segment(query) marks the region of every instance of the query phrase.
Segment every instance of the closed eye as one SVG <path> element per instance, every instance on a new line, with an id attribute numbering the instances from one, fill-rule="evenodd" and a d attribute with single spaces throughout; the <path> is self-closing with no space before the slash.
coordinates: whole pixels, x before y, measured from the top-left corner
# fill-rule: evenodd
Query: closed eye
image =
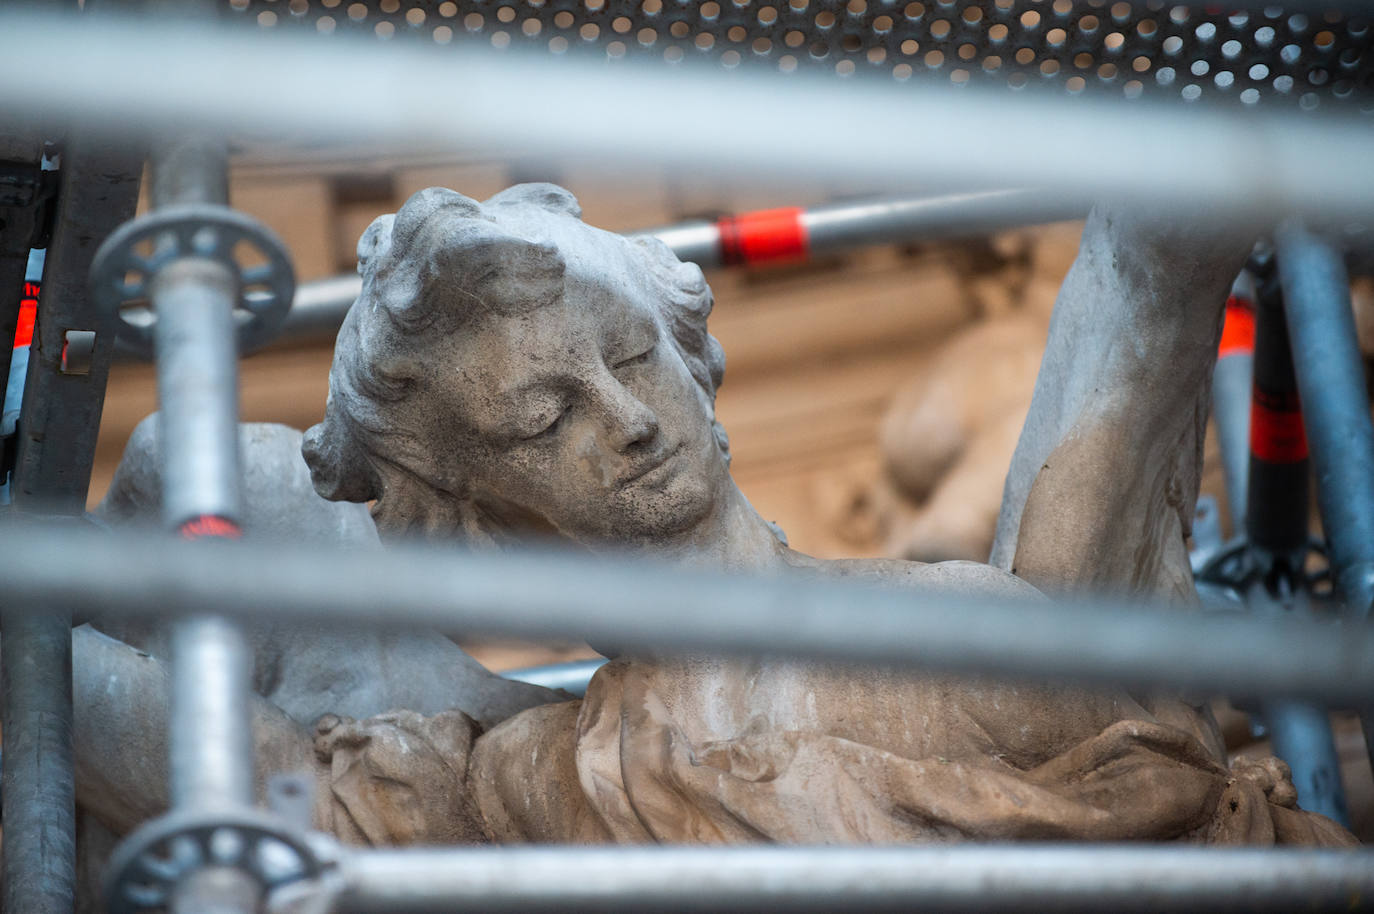
<path id="1" fill-rule="evenodd" d="M 656 343 L 637 355 L 621 361 L 612 366 L 613 370 L 631 367 L 647 362 L 654 352 L 657 344 Z"/>
<path id="2" fill-rule="evenodd" d="M 555 432 L 560 428 L 570 411 L 570 407 L 564 407 L 544 428 L 532 434 L 520 436 L 520 440 L 528 441 L 537 440 L 549 436 Z"/>

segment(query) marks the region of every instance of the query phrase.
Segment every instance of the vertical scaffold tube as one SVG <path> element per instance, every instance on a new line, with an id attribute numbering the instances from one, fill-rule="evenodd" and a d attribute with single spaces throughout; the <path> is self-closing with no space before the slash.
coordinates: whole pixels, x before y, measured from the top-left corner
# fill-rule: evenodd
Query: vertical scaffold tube
<path id="1" fill-rule="evenodd" d="M 1303 430 L 1301 403 L 1295 381 L 1281 297 L 1271 282 L 1257 295 L 1250 428 L 1250 462 L 1247 487 L 1246 531 L 1250 541 L 1290 574 L 1296 574 L 1304 561 L 1309 541 L 1308 445 Z"/>
<path id="2" fill-rule="evenodd" d="M 210 258 L 186 256 L 163 267 L 152 281 L 150 295 L 156 316 L 155 337 L 162 457 L 164 523 L 187 538 L 237 537 L 241 503 L 238 439 L 237 342 L 233 311 L 238 294 L 237 277 L 228 265 Z M 214 616 L 192 616 L 178 620 L 171 631 L 173 682 L 170 743 L 171 801 L 175 810 L 240 809 L 254 805 L 252 728 L 248 711 L 252 655 L 238 624 Z M 165 145 L 153 162 L 153 198 L 156 206 L 227 203 L 224 145 L 201 137 L 186 137 Z M 249 874 L 224 867 L 188 878 L 173 894 L 172 913 L 251 911 L 256 908 L 257 889 Z"/>
<path id="3" fill-rule="evenodd" d="M 1353 616 L 1368 619 L 1374 599 L 1374 426 L 1354 324 L 1348 277 L 1340 250 L 1296 221 L 1289 221 L 1277 231 L 1278 261 L 1297 382 L 1304 404 L 1303 415 L 1317 482 L 1318 500 L 1335 588 Z M 1360 709 L 1367 750 L 1374 760 L 1374 708 Z"/>
<path id="4" fill-rule="evenodd" d="M 238 280 L 225 264 L 202 258 L 186 258 L 174 262 L 161 269 L 151 285 L 151 297 L 157 316 L 155 335 L 163 481 L 163 520 L 176 531 L 205 518 L 218 518 L 225 522 L 221 531 L 233 535 L 239 512 L 240 490 L 237 427 L 237 354 L 232 310 Z"/>
<path id="5" fill-rule="evenodd" d="M 1212 407 L 1223 464 L 1228 507 L 1233 535 L 1244 532 L 1248 483 L 1251 394 L 1253 379 L 1255 322 L 1253 283 L 1244 272 L 1226 303 L 1224 327 L 1213 378 Z"/>
<path id="6" fill-rule="evenodd" d="M 6 612 L 3 619 L 4 636 L 0 644 L 4 701 L 3 728 L 4 746 L 3 795 L 10 800 L 4 808 L 4 910 L 29 914 L 70 914 L 74 887 L 74 789 L 72 779 L 72 744 L 71 615 L 54 606 L 41 613 Z"/>
<path id="7" fill-rule="evenodd" d="M 97 243 L 135 212 L 144 155 L 138 147 L 96 138 L 73 127 L 65 138 L 52 236 L 44 254 L 39 293 L 23 338 L 0 339 L 0 349 L 19 341 L 29 345 L 26 369 L 15 377 L 13 391 L 23 388 L 13 435 L 14 461 L 9 489 L 14 511 L 54 519 L 55 523 L 76 527 L 85 509 L 114 337 L 108 315 L 88 290 L 87 279 Z M 4 911 L 19 914 L 71 914 L 74 895 L 74 778 L 72 749 L 71 608 L 60 601 L 27 606 L 7 592 L 2 598 L 4 738 L 3 884 Z M 97 331 L 85 373 L 66 373 L 63 356 L 67 331 L 76 327 Z M 78 580 L 85 572 L 69 565 L 69 575 Z M 35 609 L 42 614 L 26 620 L 19 613 Z M 0 291 L 0 298 L 19 292 L 17 287 Z"/>
<path id="8" fill-rule="evenodd" d="M 253 798 L 251 723 L 246 712 L 251 668 L 249 652 L 242 634 L 235 625 L 219 617 L 191 617 L 174 628 L 171 648 L 174 655 L 171 750 L 171 798 L 178 809 L 252 806 Z"/>
<path id="9" fill-rule="evenodd" d="M 1348 278 L 1340 251 L 1295 221 L 1284 224 L 1277 234 L 1278 260 L 1296 377 L 1303 402 L 1303 415 L 1317 482 L 1317 495 L 1336 587 L 1356 617 L 1367 617 L 1374 602 L 1374 430 L 1353 317 Z"/>
<path id="10" fill-rule="evenodd" d="M 1301 583 L 1309 539 L 1309 450 L 1303 427 L 1303 402 L 1299 396 L 1284 311 L 1284 298 L 1272 280 L 1257 294 L 1247 513 L 1247 537 L 1266 571 L 1265 580 L 1258 585 L 1269 592 L 1261 605 L 1299 609 L 1306 606 Z M 1348 824 L 1338 758 L 1326 708 L 1306 702 L 1273 699 L 1261 705 L 1275 751 L 1290 767 L 1300 807 Z"/>

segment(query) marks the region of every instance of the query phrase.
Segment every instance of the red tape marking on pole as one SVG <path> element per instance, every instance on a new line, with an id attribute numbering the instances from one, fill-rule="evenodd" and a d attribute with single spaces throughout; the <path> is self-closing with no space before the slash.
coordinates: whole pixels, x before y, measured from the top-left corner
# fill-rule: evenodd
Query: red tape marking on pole
<path id="1" fill-rule="evenodd" d="M 31 282 L 25 282 L 24 289 L 24 295 L 20 303 L 20 308 L 13 348 L 21 348 L 31 345 L 35 327 L 38 301 L 40 290 L 39 284 Z"/>
<path id="2" fill-rule="evenodd" d="M 722 218 L 717 223 L 720 239 L 721 261 L 726 265 L 758 265 L 766 263 L 796 262 L 806 259 L 809 253 L 809 240 L 802 219 L 804 210 L 798 206 L 746 213 Z"/>
<path id="3" fill-rule="evenodd" d="M 1251 452 L 1256 457 L 1271 464 L 1291 464 L 1308 459 L 1308 447 L 1299 399 L 1297 393 L 1283 394 L 1267 393 L 1255 387 L 1252 394 L 1251 429 Z"/>
<path id="4" fill-rule="evenodd" d="M 1253 355 L 1255 340 L 1255 315 L 1253 304 L 1246 300 L 1233 296 L 1227 299 L 1223 328 L 1217 357 L 1221 359 L 1234 355 Z"/>
<path id="5" fill-rule="evenodd" d="M 194 540 L 206 538 L 239 539 L 242 532 L 240 527 L 233 522 L 223 518 L 211 515 L 204 515 L 186 522 L 180 526 L 179 532 L 183 539 Z"/>

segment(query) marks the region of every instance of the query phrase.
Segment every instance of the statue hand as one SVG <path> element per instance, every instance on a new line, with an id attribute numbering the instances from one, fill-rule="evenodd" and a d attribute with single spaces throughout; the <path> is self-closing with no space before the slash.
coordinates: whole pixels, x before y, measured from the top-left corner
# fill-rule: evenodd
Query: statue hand
<path id="1" fill-rule="evenodd" d="M 479 727 L 461 711 L 447 711 L 430 717 L 409 711 L 394 711 L 359 721 L 327 713 L 316 722 L 314 748 L 318 761 L 328 766 L 335 832 L 346 841 L 371 844 L 445 844 L 485 842 L 485 831 L 467 785 L 467 765 Z"/>

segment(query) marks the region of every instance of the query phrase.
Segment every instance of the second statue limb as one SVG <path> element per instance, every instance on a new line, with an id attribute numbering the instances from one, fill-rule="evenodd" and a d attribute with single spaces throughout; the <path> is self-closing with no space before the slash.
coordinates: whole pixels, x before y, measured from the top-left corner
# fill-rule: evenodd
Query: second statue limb
<path id="1" fill-rule="evenodd" d="M 1193 601 L 1185 543 L 1197 497 L 1212 372 L 1227 293 L 1261 230 L 1253 220 L 1235 219 L 1221 225 L 1204 213 L 1158 213 L 1136 204 L 1098 204 L 1085 224 L 1079 253 L 1060 290 L 1030 409 L 1007 478 L 991 563 L 1028 580 L 1043 591 L 1104 590 Z"/>

